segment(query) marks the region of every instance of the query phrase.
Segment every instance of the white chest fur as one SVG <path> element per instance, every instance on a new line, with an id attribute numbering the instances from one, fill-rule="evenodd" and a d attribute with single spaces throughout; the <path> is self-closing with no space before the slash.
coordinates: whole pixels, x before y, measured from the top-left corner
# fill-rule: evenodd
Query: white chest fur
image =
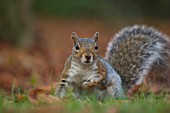
<path id="1" fill-rule="evenodd" d="M 82 64 L 75 62 L 71 62 L 71 67 L 68 72 L 69 77 L 68 79 L 69 81 L 78 85 L 82 85 L 81 84 L 83 80 L 88 78 L 92 76 L 95 76 L 97 73 L 98 66 L 97 68 L 96 63 L 88 65 Z"/>

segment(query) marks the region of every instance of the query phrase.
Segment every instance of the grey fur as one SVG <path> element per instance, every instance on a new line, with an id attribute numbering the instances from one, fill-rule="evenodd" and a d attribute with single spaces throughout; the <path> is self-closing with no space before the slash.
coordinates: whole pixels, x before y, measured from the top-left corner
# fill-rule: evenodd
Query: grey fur
<path id="1" fill-rule="evenodd" d="M 96 44 L 95 40 L 92 38 L 78 38 L 76 42 L 77 43 L 79 44 L 80 48 L 82 48 L 86 51 L 83 51 L 82 53 L 85 54 L 93 54 L 93 60 L 92 62 L 88 64 L 84 64 L 81 60 L 82 56 L 84 55 L 81 55 L 81 57 L 77 56 L 76 55 L 80 52 L 81 54 L 81 50 L 77 51 L 74 46 L 73 49 L 73 51 L 71 56 L 67 59 L 66 63 L 60 77 L 60 81 L 57 87 L 56 88 L 55 95 L 59 97 L 59 98 L 63 98 L 64 97 L 67 90 L 73 88 L 73 94 L 76 98 L 77 97 L 81 96 L 81 92 L 85 91 L 89 91 L 89 89 L 81 88 L 87 86 L 92 83 L 94 85 L 91 89 L 90 87 L 90 92 L 95 93 L 98 98 L 99 99 L 103 99 L 107 96 L 111 96 L 113 98 L 119 98 L 123 97 L 124 99 L 124 95 L 123 91 L 120 77 L 111 66 L 109 63 L 100 57 L 98 55 L 96 51 L 94 48 Z M 103 80 L 103 76 L 105 76 L 103 73 L 106 69 L 106 79 Z M 98 85 L 96 87 L 95 85 L 97 83 Z M 98 83 L 98 81 L 100 82 L 99 85 Z"/>

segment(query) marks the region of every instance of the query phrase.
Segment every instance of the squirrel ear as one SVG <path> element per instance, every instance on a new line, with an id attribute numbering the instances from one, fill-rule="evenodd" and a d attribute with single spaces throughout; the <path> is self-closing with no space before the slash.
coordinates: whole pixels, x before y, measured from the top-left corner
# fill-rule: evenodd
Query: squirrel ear
<path id="1" fill-rule="evenodd" d="M 73 39 L 74 43 L 76 43 L 78 39 L 78 35 L 74 32 L 72 32 L 71 37 Z"/>
<path id="2" fill-rule="evenodd" d="M 93 37 L 93 38 L 95 41 L 96 42 L 98 40 L 99 36 L 99 32 L 96 32 Z"/>

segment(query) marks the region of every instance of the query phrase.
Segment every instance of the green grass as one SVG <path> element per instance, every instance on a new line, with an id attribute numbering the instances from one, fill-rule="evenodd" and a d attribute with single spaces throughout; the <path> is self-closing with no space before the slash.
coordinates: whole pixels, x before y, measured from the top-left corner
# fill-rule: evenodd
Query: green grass
<path id="1" fill-rule="evenodd" d="M 169 113 L 170 109 L 170 104 L 166 98 L 165 95 L 161 94 L 158 96 L 151 94 L 146 96 L 141 93 L 141 94 L 134 96 L 134 98 L 130 100 L 119 100 L 107 99 L 102 102 L 100 102 L 95 99 L 91 97 L 85 97 L 79 100 L 80 99 L 74 100 L 76 99 L 69 99 L 59 103 L 47 104 L 41 103 L 43 104 L 36 105 L 32 104 L 27 98 L 23 99 L 24 100 L 17 101 L 17 99 L 13 99 L 16 97 L 9 96 L 3 95 L 5 94 L 0 94 L 0 113 L 22 113 L 24 112 L 29 113 L 29 112 L 33 113 L 37 113 L 39 112 L 44 113 L 48 112 L 49 113 L 57 113 L 55 112 L 62 113 L 113 113 L 117 112 L 122 113 Z"/>

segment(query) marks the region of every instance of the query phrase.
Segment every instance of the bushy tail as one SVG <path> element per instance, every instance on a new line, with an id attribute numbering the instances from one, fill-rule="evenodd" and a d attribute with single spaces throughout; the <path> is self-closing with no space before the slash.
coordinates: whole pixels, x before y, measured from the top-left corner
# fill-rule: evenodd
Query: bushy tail
<path id="1" fill-rule="evenodd" d="M 134 86 L 138 86 L 145 82 L 148 87 L 149 87 L 155 92 L 161 89 L 170 89 L 170 38 L 163 34 L 157 30 L 150 27 L 142 26 L 135 25 L 135 26 L 125 28 L 116 34 L 110 42 L 107 50 L 105 59 L 109 62 L 121 77 L 123 86 L 126 90 L 127 91 L 134 88 L 135 92 L 137 88 Z"/>

